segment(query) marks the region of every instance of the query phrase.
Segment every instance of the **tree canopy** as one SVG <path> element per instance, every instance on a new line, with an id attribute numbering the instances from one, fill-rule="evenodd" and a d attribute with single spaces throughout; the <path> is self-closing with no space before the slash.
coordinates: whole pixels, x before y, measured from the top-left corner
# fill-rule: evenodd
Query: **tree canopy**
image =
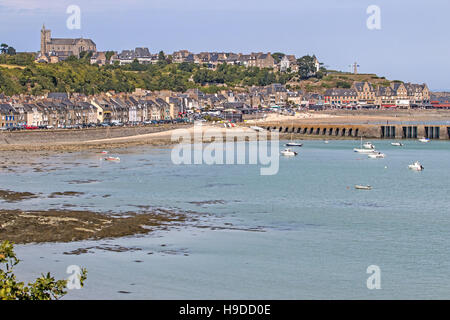
<path id="1" fill-rule="evenodd" d="M 25 93 L 39 95 L 48 92 L 74 92 L 83 93 L 88 95 L 113 90 L 117 92 L 131 92 L 138 88 L 150 90 L 168 90 L 183 92 L 190 88 L 196 88 L 210 92 L 214 87 L 217 92 L 217 85 L 225 85 L 231 88 L 236 87 L 257 85 L 262 86 L 274 83 L 285 83 L 292 78 L 292 74 L 279 73 L 269 69 L 249 68 L 242 66 L 224 64 L 217 66 L 216 70 L 211 70 L 204 66 L 192 63 L 175 64 L 165 60 L 161 60 L 156 64 L 141 64 L 136 60 L 130 64 L 98 66 L 89 64 L 90 54 L 82 53 L 79 58 L 72 56 L 65 61 L 53 64 L 45 64 L 35 63 L 27 56 L 20 54 L 14 56 L 0 55 L 0 64 L 3 57 L 5 62 L 25 66 L 23 69 L 15 68 L 0 68 L 0 92 L 10 95 Z M 160 57 L 166 56 L 162 51 Z"/>
<path id="2" fill-rule="evenodd" d="M 316 74 L 315 57 L 316 56 L 313 56 L 307 55 L 302 57 L 297 60 L 299 69 L 298 73 L 301 78 L 302 79 L 306 79 L 311 77 L 315 75 Z"/>
<path id="3" fill-rule="evenodd" d="M 16 49 L 4 43 L 1 43 L 0 46 L 0 53 L 2 54 L 15 55 L 16 53 Z"/>

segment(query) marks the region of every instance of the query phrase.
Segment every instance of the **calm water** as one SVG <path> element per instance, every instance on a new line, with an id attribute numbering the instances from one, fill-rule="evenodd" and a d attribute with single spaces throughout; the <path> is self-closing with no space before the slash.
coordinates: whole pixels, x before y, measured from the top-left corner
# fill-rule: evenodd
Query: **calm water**
<path id="1" fill-rule="evenodd" d="M 232 227 L 237 230 L 189 227 L 157 232 L 146 236 L 65 244 L 21 245 L 16 248 L 22 261 L 17 271 L 22 279 L 31 279 L 45 271 L 50 271 L 58 277 L 68 277 L 65 272 L 68 265 L 74 264 L 86 267 L 89 272 L 86 288 L 71 291 L 66 298 L 113 299 L 311 299 L 450 298 L 450 202 L 449 198 L 450 164 L 450 143 L 436 141 L 426 144 L 408 140 L 403 148 L 390 146 L 390 141 L 373 141 L 377 149 L 386 153 L 387 159 L 372 160 L 353 152 L 359 141 L 305 141 L 298 158 L 280 158 L 280 172 L 273 176 L 259 176 L 259 166 L 242 165 L 220 166 L 176 166 L 170 162 L 170 149 L 134 148 L 115 152 L 122 158 L 121 163 L 105 163 L 90 152 L 61 155 L 43 160 L 56 170 L 49 172 L 2 173 L 2 189 L 48 193 L 59 191 L 78 191 L 86 193 L 79 197 L 56 199 L 30 199 L 17 204 L 2 204 L 3 208 L 44 209 L 72 204 L 82 209 L 121 211 L 137 210 L 136 205 L 186 209 L 209 213 L 202 225 Z M 100 245 L 119 245 L 140 250 L 117 253 L 94 248 L 90 254 L 64 255 L 65 251 Z M 367 290 L 368 265 L 378 265 L 381 269 L 381 290 Z M 411 172 L 406 166 L 419 159 L 426 169 L 422 172 Z M 372 191 L 357 191 L 352 186 L 356 184 L 371 184 Z M 189 202 L 221 200 L 224 203 L 197 205 Z M 73 180 L 85 180 L 77 184 Z"/>

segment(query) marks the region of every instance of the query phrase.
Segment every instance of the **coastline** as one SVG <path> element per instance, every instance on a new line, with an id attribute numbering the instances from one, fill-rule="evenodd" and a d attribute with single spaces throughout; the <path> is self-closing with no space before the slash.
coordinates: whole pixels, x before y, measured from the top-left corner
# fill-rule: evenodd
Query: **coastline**
<path id="1" fill-rule="evenodd" d="M 44 151 L 73 152 L 85 150 L 100 150 L 114 148 L 122 148 L 145 145 L 152 146 L 169 146 L 178 142 L 172 140 L 172 135 L 177 133 L 177 130 L 187 130 L 191 135 L 193 131 L 193 125 L 167 125 L 144 127 L 128 127 L 64 130 L 27 131 L 17 132 L 0 132 L 0 151 Z M 339 126 L 337 125 L 367 127 L 365 138 L 376 139 L 380 129 L 376 125 L 418 121 L 419 122 L 429 122 L 438 121 L 445 122 L 450 120 L 450 112 L 427 110 L 402 110 L 362 111 L 331 110 L 331 111 L 297 113 L 295 117 L 276 114 L 269 114 L 265 119 L 257 120 L 250 120 L 244 123 L 239 123 L 233 128 L 226 128 L 221 124 L 206 123 L 202 127 L 202 131 L 215 132 L 223 134 L 230 133 L 238 137 L 249 132 L 255 133 L 250 126 L 270 126 L 277 127 L 307 126 L 311 127 L 324 126 Z M 339 135 L 318 136 L 313 134 L 293 132 L 293 136 L 297 139 L 315 139 L 338 140 L 356 139 L 355 137 Z M 287 132 L 282 131 L 279 139 L 287 139 L 291 137 L 291 131 Z M 212 141 L 203 138 L 203 142 Z"/>

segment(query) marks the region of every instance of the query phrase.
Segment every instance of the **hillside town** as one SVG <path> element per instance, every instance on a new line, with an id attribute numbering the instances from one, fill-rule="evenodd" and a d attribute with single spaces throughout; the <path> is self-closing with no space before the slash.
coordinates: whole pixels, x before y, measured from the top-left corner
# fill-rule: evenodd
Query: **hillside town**
<path id="1" fill-rule="evenodd" d="M 205 65 L 209 68 L 214 69 L 219 65 L 225 63 L 231 65 L 241 65 L 247 67 L 267 68 L 285 72 L 298 72 L 297 58 L 293 55 L 284 55 L 276 61 L 270 52 L 266 53 L 260 52 L 247 54 L 227 52 L 203 52 L 195 54 L 186 50 L 176 51 L 169 55 L 160 52 L 152 54 L 148 48 L 142 47 L 129 50 L 124 50 L 120 53 L 112 51 L 108 52 L 97 51 L 95 42 L 93 40 L 80 38 L 76 39 L 62 38 L 51 38 L 51 29 L 50 31 L 43 25 L 41 32 L 40 50 L 36 57 L 36 62 L 43 63 L 57 63 L 65 60 L 71 56 L 79 57 L 82 52 L 87 52 L 91 53 L 90 63 L 102 66 L 108 64 L 116 64 L 120 65 L 131 64 L 134 60 L 142 64 L 157 64 L 161 59 L 161 53 L 164 59 L 169 59 L 173 63 L 192 63 Z M 319 72 L 320 64 L 315 56 L 315 70 Z"/>
<path id="2" fill-rule="evenodd" d="M 201 118 L 212 119 L 212 118 L 238 122 L 259 117 L 265 112 L 275 112 L 289 114 L 304 110 L 343 109 L 441 108 L 449 109 L 450 105 L 448 101 L 431 95 L 426 85 L 395 83 L 386 88 L 374 88 L 369 82 L 355 83 L 351 89 L 329 89 L 324 95 L 299 91 L 292 91 L 279 83 L 263 87 L 251 87 L 248 92 L 223 91 L 217 94 L 206 94 L 197 89 L 190 89 L 184 93 L 165 91 L 155 92 L 139 89 L 132 93 L 119 93 L 109 92 L 92 96 L 86 96 L 82 94 L 50 93 L 41 97 L 22 95 L 10 97 L 0 93 L 0 124 L 2 128 L 34 127 L 65 128 L 79 127 L 155 123 L 171 121 L 183 122 Z"/>
<path id="3" fill-rule="evenodd" d="M 343 88 L 329 88 L 321 92 L 301 90 L 296 85 L 275 83 L 263 86 L 249 86 L 242 90 L 233 90 L 225 87 L 218 93 L 206 93 L 198 88 L 191 88 L 182 93 L 168 90 L 154 91 L 138 88 L 130 93 L 111 91 L 91 95 L 81 93 L 51 92 L 41 95 L 21 94 L 8 96 L 0 92 L 0 128 L 11 130 L 25 128 L 64 128 L 155 123 L 171 121 L 183 122 L 198 119 L 219 119 L 236 122 L 257 118 L 266 112 L 275 112 L 291 115 L 300 110 L 345 109 L 390 109 L 394 108 L 409 109 L 450 108 L 449 97 L 433 95 L 426 84 L 415 84 L 398 81 L 386 81 L 382 84 L 368 81 L 354 81 Z M 139 48 L 117 52 L 98 52 L 94 41 L 90 39 L 64 39 L 51 37 L 51 31 L 43 26 L 41 32 L 41 47 L 36 56 L 35 63 L 56 63 L 85 52 L 90 52 L 90 63 L 101 65 L 112 64 L 120 66 L 138 62 L 140 64 L 155 64 L 162 59 L 170 59 L 172 63 L 185 63 L 200 64 L 212 70 L 223 64 L 269 69 L 279 72 L 298 72 L 298 59 L 293 55 L 274 55 L 270 53 L 252 53 L 248 54 L 216 52 L 204 52 L 195 54 L 185 50 L 177 51 L 170 55 L 166 55 L 162 52 L 153 55 L 148 48 Z M 322 68 L 317 58 L 313 56 L 312 76 Z"/>

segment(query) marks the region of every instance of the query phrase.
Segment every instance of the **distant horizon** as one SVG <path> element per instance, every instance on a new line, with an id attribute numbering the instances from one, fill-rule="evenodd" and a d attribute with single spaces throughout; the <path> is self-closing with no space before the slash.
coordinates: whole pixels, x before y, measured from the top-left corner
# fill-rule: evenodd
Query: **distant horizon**
<path id="1" fill-rule="evenodd" d="M 53 38 L 90 38 L 96 43 L 98 51 L 120 51 L 140 47 L 147 47 L 153 54 L 162 51 L 169 53 L 180 50 L 188 50 L 195 53 L 207 51 L 245 53 L 262 52 L 293 54 L 297 57 L 314 54 L 330 69 L 349 72 L 351 63 L 358 62 L 360 73 L 372 73 L 394 80 L 416 83 L 426 83 L 431 91 L 450 91 L 450 85 L 447 76 L 450 70 L 450 61 L 447 57 L 450 50 L 450 45 L 445 40 L 450 25 L 446 15 L 450 8 L 450 4 L 435 0 L 424 2 L 416 0 L 390 2 L 386 0 L 380 0 L 375 3 L 364 0 L 344 0 L 337 3 L 331 0 L 311 1 L 280 0 L 275 7 L 269 0 L 250 0 L 245 2 L 230 0 L 225 3 L 203 0 L 194 0 L 189 3 L 179 0 L 169 2 L 134 0 L 125 2 L 100 0 L 93 2 L 79 0 L 81 29 L 68 29 L 67 22 L 70 14 L 66 13 L 67 8 L 74 3 L 64 0 L 55 3 L 49 0 L 36 1 L 28 0 L 0 0 L 0 42 L 9 44 L 18 51 L 38 52 L 40 43 L 40 30 L 43 24 L 51 30 Z M 380 7 L 381 30 L 370 30 L 366 25 L 369 15 L 366 11 L 372 3 Z"/>

